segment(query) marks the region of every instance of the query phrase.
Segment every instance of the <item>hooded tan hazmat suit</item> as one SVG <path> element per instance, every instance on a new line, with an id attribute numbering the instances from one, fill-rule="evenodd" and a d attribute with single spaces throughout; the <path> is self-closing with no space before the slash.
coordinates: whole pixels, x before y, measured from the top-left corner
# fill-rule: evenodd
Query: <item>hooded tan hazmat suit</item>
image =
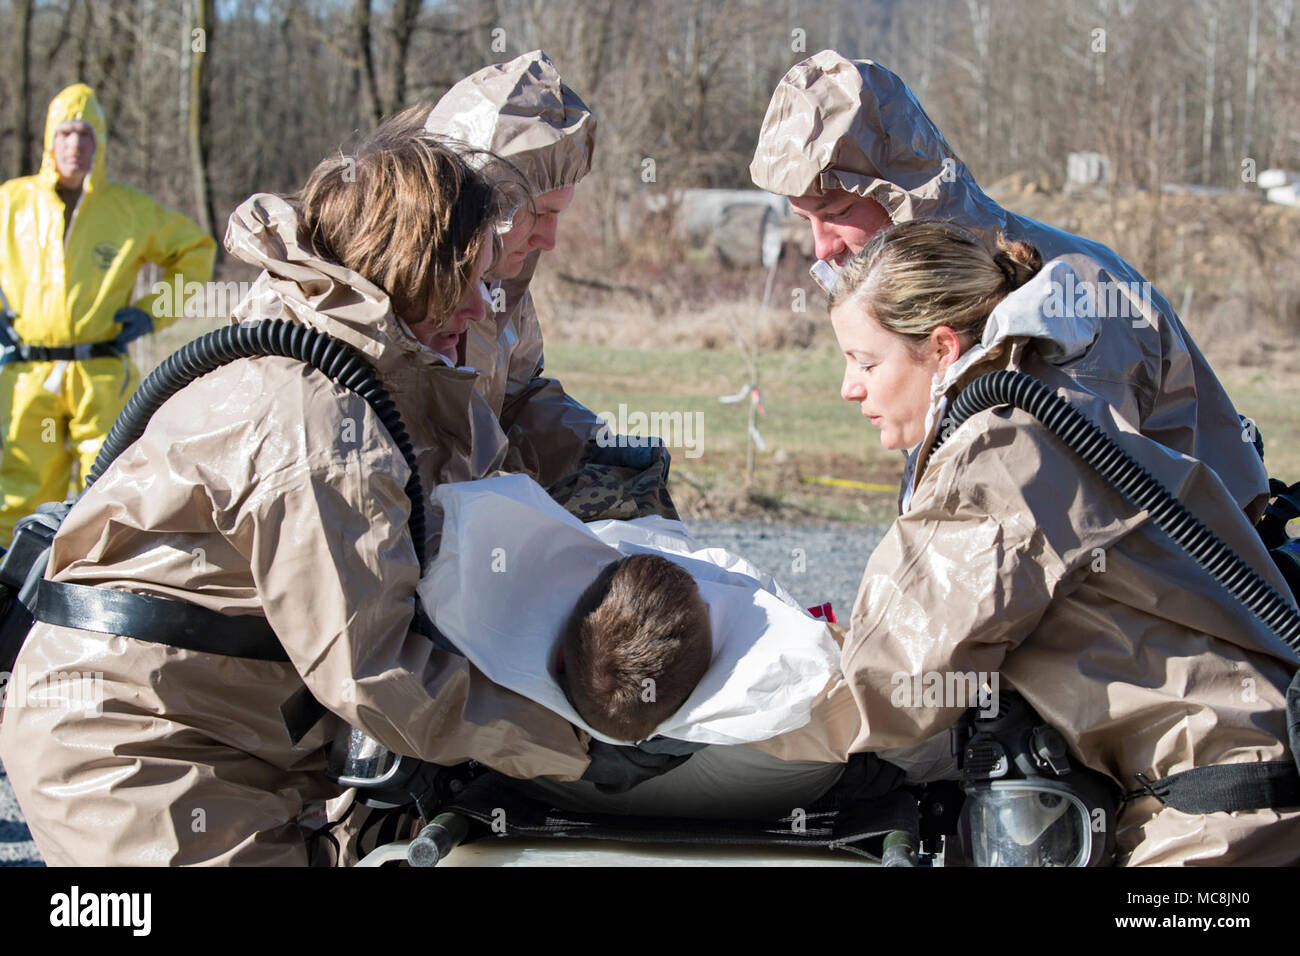
<path id="1" fill-rule="evenodd" d="M 436 104 L 426 121 L 426 129 L 504 158 L 520 170 L 533 197 L 577 185 L 591 168 L 597 120 L 571 89 L 564 85 L 549 57 L 537 50 L 502 64 L 486 67 L 457 82 Z M 559 382 L 543 376 L 543 339 L 529 287 L 541 251 L 531 252 L 519 273 L 493 289 L 503 307 L 469 329 L 465 343 L 466 364 L 479 372 L 478 389 L 499 418 L 519 459 L 511 459 L 512 466 L 531 472 L 543 486 L 549 486 L 577 470 L 603 420 L 566 394 Z"/>
<path id="2" fill-rule="evenodd" d="M 49 575 L 57 580 L 112 587 L 189 601 L 230 615 L 265 615 L 292 660 L 287 664 L 211 655 L 120 637 L 41 624 L 33 630 L 15 665 L 27 701 L 20 707 L 11 683 L 0 731 L 0 753 L 39 849 L 50 864 L 302 864 L 308 860 L 298 819 L 340 791 L 323 778 L 324 746 L 339 726 L 332 717 L 320 722 L 297 746 L 291 744 L 277 708 L 303 683 L 335 714 L 392 750 L 445 765 L 475 758 L 509 775 L 577 778 L 589 760 L 567 721 L 485 680 L 465 659 L 439 651 L 410 628 L 418 569 L 407 529 L 406 464 L 366 402 L 295 360 L 263 356 L 235 362 L 195 381 L 159 409 L 141 439 L 125 452 L 70 513 L 53 545 Z M 375 365 L 411 436 L 426 493 L 438 482 L 480 478 L 500 465 L 506 442 L 468 373 L 448 366 L 398 326 L 385 293 L 350 270 L 319 258 L 297 240 L 294 210 L 277 196 L 249 198 L 232 216 L 225 244 L 233 254 L 266 270 L 240 316 L 296 319 L 354 345 Z M 102 675 L 102 716 L 67 706 L 82 682 L 66 675 Z"/>
<path id="3" fill-rule="evenodd" d="M 951 219 L 991 240 L 999 232 L 1034 243 L 1046 258 L 1065 256 L 1054 303 L 1026 287 L 1003 302 L 990 319 L 983 363 L 936 386 L 929 433 L 909 461 L 904 510 L 868 563 L 844 644 L 843 667 L 864 724 L 852 750 L 908 747 L 952 726 L 965 706 L 927 706 L 912 693 L 927 676 L 997 673 L 1067 738 L 1072 756 L 1133 791 L 1139 771 L 1153 780 L 1194 766 L 1287 759 L 1284 692 L 1297 658 L 1159 530 L 1148 525 L 1027 413 L 1002 407 L 974 416 L 926 461 L 938 424 L 937 404 L 984 370 L 1018 368 L 1048 383 L 1115 439 L 1283 594 L 1290 594 L 1250 524 L 1267 500 L 1265 471 L 1226 394 L 1165 300 L 1110 249 L 1001 209 L 980 191 L 901 80 L 878 65 L 825 51 L 792 68 L 773 95 L 751 171 L 757 185 L 795 197 L 838 187 L 879 201 L 897 223 L 923 215 Z M 1143 796 L 1123 807 L 1117 837 L 1121 863 L 1136 864 L 1279 864 L 1300 862 L 1300 813 L 1265 810 L 1188 816 Z M 1091 318 L 1070 319 L 1080 289 L 1096 291 Z M 831 693 L 824 711 L 843 707 L 843 693 Z"/>
<path id="4" fill-rule="evenodd" d="M 930 455 L 941 417 L 934 408 L 907 507 L 869 560 L 843 650 L 843 668 L 865 722 L 853 749 L 904 746 L 946 729 L 962 714 L 962 702 L 934 702 L 917 693 L 917 677 L 999 673 L 1002 688 L 1016 689 L 1068 741 L 1071 757 L 1111 776 L 1123 790 L 1139 789 L 1138 772 L 1153 781 L 1193 767 L 1293 759 L 1286 744 L 1285 691 L 1299 659 L 1159 529 L 1120 497 L 1029 413 L 1003 406 L 974 415 Z M 934 386 L 935 403 L 951 398 L 976 376 L 998 368 L 1020 369 L 1046 383 L 1113 438 L 1284 596 L 1290 593 L 1252 527 L 1217 474 L 1202 462 L 1167 450 L 1142 434 L 1090 384 L 1092 375 L 1109 382 L 1123 366 L 1110 364 L 1139 349 L 1145 330 L 1101 309 L 1096 317 L 1064 318 L 1050 301 L 1053 291 L 1101 281 L 1102 270 L 1083 256 L 1068 256 L 997 306 L 980 347 Z M 1143 796 L 1125 806 L 1118 820 L 1117 846 L 1126 864 L 1280 864 L 1300 862 L 1300 812 L 1248 811 L 1187 815 Z"/>
<path id="5" fill-rule="evenodd" d="M 992 248 L 996 233 L 1032 243 L 1046 260 L 1074 253 L 1087 255 L 1117 282 L 1144 284 L 1145 280 L 1135 269 L 1103 245 L 1004 210 L 985 195 L 898 75 L 869 60 L 848 60 L 834 51 L 823 51 L 794 66 L 778 84 L 765 117 L 750 172 L 757 187 L 796 198 L 838 188 L 880 202 L 895 223 L 923 217 L 946 219 L 975 232 Z M 1202 461 L 1217 472 L 1237 502 L 1255 520 L 1267 502 L 1267 477 L 1259 456 L 1241 438 L 1242 429 L 1236 411 L 1209 366 L 1163 296 L 1147 283 L 1148 302 L 1142 304 L 1143 317 L 1150 323 L 1130 353 L 1074 368 L 1071 373 L 1088 378 L 1088 385 L 1147 437 Z M 1096 370 L 1103 363 L 1107 381 Z"/>

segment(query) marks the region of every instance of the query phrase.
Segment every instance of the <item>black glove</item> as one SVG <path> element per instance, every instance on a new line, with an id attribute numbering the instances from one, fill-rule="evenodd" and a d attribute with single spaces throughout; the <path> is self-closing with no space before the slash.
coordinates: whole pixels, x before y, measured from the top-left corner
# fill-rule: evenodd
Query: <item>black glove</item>
<path id="1" fill-rule="evenodd" d="M 594 738 L 590 741 L 588 752 L 591 762 L 581 779 L 593 783 L 598 791 L 608 794 L 623 793 L 645 781 L 661 775 L 681 765 L 696 751 L 706 745 L 669 740 L 661 737 L 633 746 L 612 745 Z"/>
<path id="2" fill-rule="evenodd" d="M 598 440 L 592 442 L 589 448 L 586 460 L 593 463 L 627 468 L 638 471 L 644 471 L 656 463 L 667 452 L 662 439 L 655 437 L 611 436 L 606 440 L 611 443 L 603 447 Z"/>

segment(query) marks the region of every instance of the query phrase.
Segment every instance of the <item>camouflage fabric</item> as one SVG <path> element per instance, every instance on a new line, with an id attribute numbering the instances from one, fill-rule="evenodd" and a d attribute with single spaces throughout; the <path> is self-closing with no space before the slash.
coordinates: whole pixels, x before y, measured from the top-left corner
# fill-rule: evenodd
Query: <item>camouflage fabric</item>
<path id="1" fill-rule="evenodd" d="M 583 522 L 610 519 L 626 520 L 655 515 L 678 521 L 678 514 L 667 490 L 667 479 L 670 460 L 666 454 L 656 457 L 649 467 L 640 469 L 588 461 L 580 470 L 550 487 L 548 492 L 554 500 Z"/>

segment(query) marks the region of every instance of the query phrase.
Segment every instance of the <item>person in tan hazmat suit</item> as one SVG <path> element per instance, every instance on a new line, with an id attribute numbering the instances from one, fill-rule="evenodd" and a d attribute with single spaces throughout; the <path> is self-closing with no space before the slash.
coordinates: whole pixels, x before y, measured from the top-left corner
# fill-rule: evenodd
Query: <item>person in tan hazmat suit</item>
<path id="1" fill-rule="evenodd" d="M 1189 454 L 1212 467 L 1253 521 L 1268 502 L 1268 481 L 1263 465 L 1227 394 L 1164 297 L 1133 267 L 1103 245 L 1001 208 L 981 190 L 902 79 L 871 60 L 851 60 L 827 49 L 797 64 L 779 81 L 764 119 L 750 171 L 756 187 L 789 197 L 797 213 L 810 221 L 819 262 L 842 266 L 885 226 L 921 217 L 943 218 L 975 232 L 991 250 L 998 234 L 1032 243 L 1045 261 L 1068 254 L 1086 255 L 1094 264 L 1078 274 L 1090 283 L 1107 282 L 1128 295 L 1139 327 L 1135 349 L 1123 355 L 1099 356 L 1069 372 L 1076 380 L 1085 381 L 1146 436 L 1175 451 Z M 833 285 L 834 269 L 813 267 L 822 285 Z"/>
<path id="2" fill-rule="evenodd" d="M 972 704 L 907 692 L 931 676 L 971 675 L 1018 692 L 1067 743 L 1069 759 L 1109 778 L 1124 797 L 1117 820 L 1117 861 L 1124 864 L 1294 864 L 1300 859 L 1300 812 L 1291 804 L 1189 814 L 1166 805 L 1147 784 L 1193 768 L 1270 763 L 1291 773 L 1284 695 L 1298 664 L 1296 654 L 1052 435 L 1029 413 L 1003 405 L 974 415 L 934 450 L 948 404 L 971 380 L 992 369 L 1022 370 L 1047 383 L 1140 462 L 1282 595 L 1291 594 L 1251 526 L 1269 497 L 1262 463 L 1230 400 L 1164 299 L 1110 249 L 1000 209 L 980 191 L 901 80 L 878 65 L 825 51 L 791 68 L 772 98 L 751 171 L 757 185 L 786 195 L 812 224 L 819 257 L 848 268 L 828 274 L 833 324 L 847 364 L 841 393 L 881 430 L 883 445 L 909 453 L 897 519 L 868 563 L 843 646 L 843 671 L 862 720 L 852 751 L 909 747 L 946 731 Z M 938 217 L 964 230 L 916 217 Z"/>
<path id="3" fill-rule="evenodd" d="M 488 682 L 461 657 L 440 651 L 412 626 L 418 564 L 408 528 L 407 465 L 367 402 L 302 363 L 287 358 L 257 357 L 226 365 L 194 381 L 159 409 L 144 432 L 71 510 L 54 541 L 48 578 L 184 601 L 226 615 L 266 618 L 289 662 L 223 656 L 89 630 L 37 623 L 19 655 L 0 728 L 0 753 L 38 847 L 51 865 L 306 864 L 323 803 L 341 792 L 323 776 L 326 744 L 346 721 L 390 750 L 446 765 L 476 759 L 508 775 L 576 779 L 589 767 L 586 748 L 566 720 Z M 456 153 L 420 130 L 418 117 L 401 116 L 380 127 L 349 156 L 326 159 L 294 200 L 255 194 L 232 214 L 225 245 L 233 254 L 265 271 L 240 316 L 299 321 L 354 346 L 373 364 L 406 423 L 426 495 L 437 483 L 477 479 L 501 467 L 507 443 L 471 374 L 452 364 L 463 331 L 484 316 L 480 275 L 490 264 L 500 196 Z M 304 685 L 332 713 L 293 744 L 279 707 Z M 101 713 L 71 705 L 102 691 Z"/>
<path id="4" fill-rule="evenodd" d="M 498 417 L 511 443 L 511 469 L 530 472 L 545 488 L 577 471 L 593 450 L 592 444 L 604 423 L 601 418 L 567 394 L 558 381 L 544 376 L 543 336 L 529 286 L 542 253 L 555 248 L 558 219 L 573 201 L 576 188 L 592 167 L 597 119 L 572 89 L 565 85 L 550 58 L 536 50 L 502 64 L 485 67 L 457 82 L 432 108 L 424 124 L 430 132 L 506 160 L 486 167 L 484 173 L 515 190 L 509 193 L 514 207 L 508 228 L 501 235 L 503 250 L 488 273 L 491 314 L 466 334 L 461 363 L 479 372 L 476 387 Z"/>

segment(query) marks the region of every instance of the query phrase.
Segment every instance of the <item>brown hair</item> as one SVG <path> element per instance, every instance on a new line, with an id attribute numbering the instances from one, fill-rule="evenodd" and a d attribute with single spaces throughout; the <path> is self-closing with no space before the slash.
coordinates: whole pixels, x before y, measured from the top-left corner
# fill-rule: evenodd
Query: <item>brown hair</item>
<path id="1" fill-rule="evenodd" d="M 1031 279 L 1043 267 L 1039 251 L 1024 241 L 1009 241 L 1000 233 L 996 239 L 998 252 L 991 254 L 974 233 L 953 224 L 933 219 L 918 219 L 885 228 L 842 271 L 830 299 L 831 310 L 853 302 L 884 329 L 922 343 L 936 327 L 945 326 L 979 339 L 989 314 L 1001 300 Z"/>
<path id="2" fill-rule="evenodd" d="M 299 237 L 317 254 L 345 266 L 381 288 L 389 297 L 395 314 L 409 321 L 422 321 L 430 308 L 448 319 L 465 292 L 484 245 L 495 243 L 493 226 L 501 214 L 501 195 L 482 173 L 475 171 L 459 152 L 422 128 L 428 106 L 415 106 L 389 118 L 359 142 L 350 157 L 339 153 L 320 162 L 298 194 L 290 198 L 299 212 Z"/>
<path id="3" fill-rule="evenodd" d="M 579 714 L 591 727 L 612 738 L 632 742 L 643 740 L 684 704 L 708 668 L 712 654 L 709 612 L 690 573 L 659 555 L 641 554 L 621 559 L 606 567 L 580 598 L 563 633 L 566 690 Z"/>

